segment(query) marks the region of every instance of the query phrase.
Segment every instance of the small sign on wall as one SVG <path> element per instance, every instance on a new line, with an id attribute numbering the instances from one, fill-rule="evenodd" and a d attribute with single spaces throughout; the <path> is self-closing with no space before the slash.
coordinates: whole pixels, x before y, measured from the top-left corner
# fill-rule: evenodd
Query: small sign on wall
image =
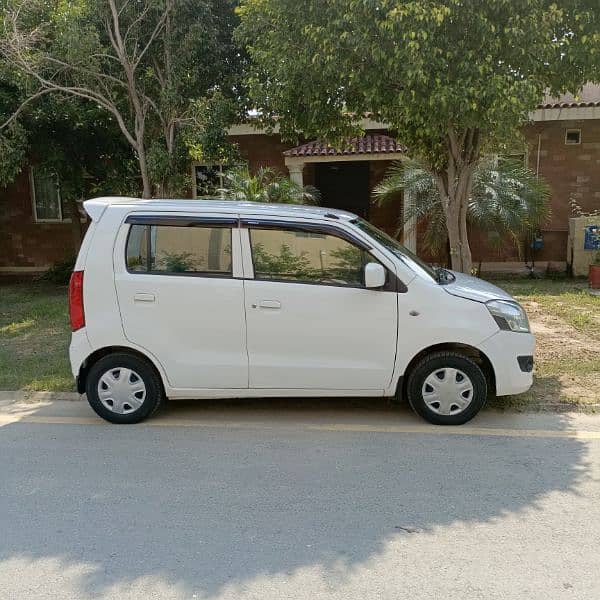
<path id="1" fill-rule="evenodd" d="M 600 250 L 600 225 L 590 225 L 585 227 L 584 250 Z"/>

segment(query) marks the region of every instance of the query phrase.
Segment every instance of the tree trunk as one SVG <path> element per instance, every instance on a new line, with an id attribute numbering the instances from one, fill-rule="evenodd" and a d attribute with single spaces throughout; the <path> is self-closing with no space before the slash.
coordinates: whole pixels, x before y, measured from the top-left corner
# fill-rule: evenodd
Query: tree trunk
<path id="1" fill-rule="evenodd" d="M 142 182 L 143 189 L 142 194 L 142 199 L 148 199 L 152 198 L 152 187 L 150 181 L 146 160 L 145 151 L 143 148 L 142 150 L 138 152 L 138 160 Z"/>
<path id="2" fill-rule="evenodd" d="M 446 168 L 435 172 L 435 175 L 445 214 L 450 253 L 451 269 L 469 274 L 472 270 L 472 257 L 468 237 L 467 224 L 468 208 L 473 182 L 473 173 L 480 156 L 481 146 L 479 131 L 475 129 L 468 129 L 458 134 L 450 129 L 447 140 L 448 152 Z"/>
<path id="3" fill-rule="evenodd" d="M 456 189 L 448 198 L 448 206 L 446 212 L 447 227 L 450 249 L 450 256 L 452 269 L 458 271 L 470 274 L 472 269 L 472 260 L 470 247 L 467 232 L 467 214 L 468 200 L 470 193 L 470 186 L 460 191 Z"/>

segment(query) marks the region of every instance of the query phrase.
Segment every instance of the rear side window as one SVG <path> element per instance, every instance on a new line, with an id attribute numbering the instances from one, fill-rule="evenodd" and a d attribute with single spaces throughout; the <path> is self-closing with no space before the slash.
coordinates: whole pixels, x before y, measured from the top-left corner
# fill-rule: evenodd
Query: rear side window
<path id="1" fill-rule="evenodd" d="M 132 225 L 127 239 L 126 258 L 128 271 L 134 273 L 177 274 L 195 274 L 211 276 L 232 276 L 231 243 L 231 227 L 193 226 L 147 225 Z"/>
<path id="2" fill-rule="evenodd" d="M 250 230 L 250 236 L 255 279 L 268 280 L 291 281 L 355 287 L 363 287 L 363 266 L 372 259 L 366 251 L 339 237 L 328 234 L 280 229 L 254 229 Z"/>

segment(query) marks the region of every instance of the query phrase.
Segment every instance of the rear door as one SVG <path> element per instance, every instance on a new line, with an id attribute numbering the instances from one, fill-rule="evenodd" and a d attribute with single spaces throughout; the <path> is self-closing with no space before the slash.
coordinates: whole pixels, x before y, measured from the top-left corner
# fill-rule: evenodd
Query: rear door
<path id="1" fill-rule="evenodd" d="M 366 262 L 379 261 L 369 248 L 340 231 L 297 223 L 282 224 L 265 220 L 242 220 L 242 235 L 246 273 L 255 275 L 245 281 L 250 388 L 333 390 L 382 390 L 389 385 L 394 367 L 397 336 L 397 295 L 393 286 L 375 290 L 364 288 L 363 267 Z M 389 283 L 396 278 L 388 271 Z"/>
<path id="2" fill-rule="evenodd" d="M 244 298 L 238 219 L 228 215 L 216 215 L 204 218 L 180 216 L 129 215 L 125 224 L 126 229 L 115 249 L 115 280 L 125 337 L 153 354 L 163 366 L 171 386 L 175 388 L 248 388 L 248 366 L 245 335 Z"/>

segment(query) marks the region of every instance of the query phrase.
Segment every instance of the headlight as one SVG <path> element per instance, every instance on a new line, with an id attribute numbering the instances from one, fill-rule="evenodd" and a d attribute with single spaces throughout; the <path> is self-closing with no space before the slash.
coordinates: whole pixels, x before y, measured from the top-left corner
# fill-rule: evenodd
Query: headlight
<path id="1" fill-rule="evenodd" d="M 499 300 L 494 300 L 486 303 L 488 309 L 498 325 L 503 330 L 507 330 L 515 332 L 529 332 L 530 330 L 528 319 L 524 309 L 518 304 L 514 302 Z"/>

